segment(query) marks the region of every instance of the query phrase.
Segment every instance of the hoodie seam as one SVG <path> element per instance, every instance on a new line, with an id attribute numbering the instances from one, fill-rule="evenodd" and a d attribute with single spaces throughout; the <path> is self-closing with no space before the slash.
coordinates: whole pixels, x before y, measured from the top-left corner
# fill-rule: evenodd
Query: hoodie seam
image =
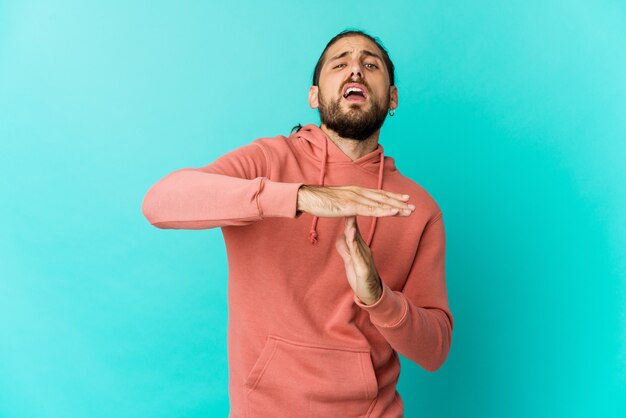
<path id="1" fill-rule="evenodd" d="M 202 218 L 204 219 L 190 220 L 179 221 L 167 220 L 157 221 L 152 223 L 152 225 L 159 227 L 163 225 L 166 225 L 174 222 L 178 225 L 188 225 L 195 224 L 199 222 L 219 222 L 232 220 L 228 218 L 208 219 Z M 238 221 L 254 221 L 258 219 L 257 217 L 253 216 L 249 216 L 235 219 Z M 181 228 L 177 228 L 174 227 L 166 229 L 183 229 Z M 228 224 L 224 226 L 229 226 Z"/>
<path id="2" fill-rule="evenodd" d="M 264 146 L 261 144 L 257 142 L 252 142 L 256 145 L 260 147 L 265 157 L 266 161 L 267 168 L 267 172 L 265 177 L 270 178 L 271 178 L 271 169 L 272 169 L 271 165 L 271 161 L 267 152 Z"/>
<path id="3" fill-rule="evenodd" d="M 432 225 L 441 220 L 443 216 L 442 211 L 439 211 L 434 217 L 429 220 L 425 229 L 432 226 Z"/>
<path id="4" fill-rule="evenodd" d="M 260 218 L 263 219 L 264 215 L 260 202 L 260 196 L 264 189 L 266 185 L 266 181 L 269 180 L 271 173 L 271 163 L 268 154 L 265 149 L 261 144 L 257 142 L 252 142 L 260 147 L 265 157 L 267 168 L 267 172 L 265 176 L 261 178 L 260 185 L 255 197 L 255 201 Z"/>
<path id="5" fill-rule="evenodd" d="M 255 201 L 259 215 L 260 218 L 263 219 L 263 212 L 259 200 L 260 202 L 260 196 L 263 191 L 265 187 L 265 181 L 268 179 L 264 177 L 261 177 L 259 188 L 255 196 Z"/>
<path id="6" fill-rule="evenodd" d="M 385 323 L 378 323 L 374 320 L 371 321 L 378 327 L 391 329 L 396 328 L 402 325 L 405 321 L 408 316 L 409 309 L 408 302 L 404 296 L 402 299 L 402 308 L 403 310 L 400 318 L 393 323 L 383 324 Z"/>

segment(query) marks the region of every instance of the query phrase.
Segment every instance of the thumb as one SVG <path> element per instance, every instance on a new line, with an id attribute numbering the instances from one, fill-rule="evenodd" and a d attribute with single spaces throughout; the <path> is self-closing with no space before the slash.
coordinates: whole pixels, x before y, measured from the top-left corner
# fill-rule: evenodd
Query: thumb
<path id="1" fill-rule="evenodd" d="M 351 249 L 356 239 L 357 229 L 358 227 L 356 221 L 356 216 L 349 216 L 345 218 L 344 232 L 346 241 L 350 246 Z"/>

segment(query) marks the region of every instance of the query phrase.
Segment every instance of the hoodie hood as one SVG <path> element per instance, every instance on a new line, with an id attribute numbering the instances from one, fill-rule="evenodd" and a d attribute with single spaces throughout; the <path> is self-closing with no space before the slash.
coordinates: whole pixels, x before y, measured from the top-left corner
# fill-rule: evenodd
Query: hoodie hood
<path id="1" fill-rule="evenodd" d="M 385 159 L 383 147 L 379 143 L 375 150 L 355 160 L 351 160 L 317 125 L 309 124 L 302 127 L 290 136 L 303 139 L 306 141 L 304 145 L 306 149 L 319 163 L 319 173 L 318 186 L 324 186 L 327 163 L 338 162 L 351 162 L 371 172 L 378 174 L 378 190 L 382 190 L 383 179 L 385 172 L 395 171 L 395 166 L 392 158 Z M 313 244 L 317 243 L 318 239 L 317 227 L 318 217 L 314 216 L 312 221 L 308 239 Z M 369 247 L 371 245 L 377 222 L 377 217 L 373 217 L 369 233 L 366 242 Z"/>

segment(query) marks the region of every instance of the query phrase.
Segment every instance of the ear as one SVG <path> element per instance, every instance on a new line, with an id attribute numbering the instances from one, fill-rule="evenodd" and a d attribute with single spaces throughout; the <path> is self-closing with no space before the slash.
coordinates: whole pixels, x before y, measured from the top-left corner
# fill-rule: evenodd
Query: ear
<path id="1" fill-rule="evenodd" d="M 396 86 L 394 85 L 395 86 L 390 86 L 390 109 L 392 110 L 397 108 L 398 106 L 398 90 Z"/>
<path id="2" fill-rule="evenodd" d="M 319 107 L 318 97 L 319 87 L 317 86 L 311 86 L 309 90 L 308 99 L 308 101 L 310 105 L 310 107 L 314 109 Z"/>

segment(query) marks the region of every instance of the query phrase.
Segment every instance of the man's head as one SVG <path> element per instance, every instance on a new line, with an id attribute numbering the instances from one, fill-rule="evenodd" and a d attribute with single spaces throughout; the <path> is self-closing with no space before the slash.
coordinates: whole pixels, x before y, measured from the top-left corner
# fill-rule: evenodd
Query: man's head
<path id="1" fill-rule="evenodd" d="M 321 123 L 342 137 L 360 140 L 366 139 L 380 129 L 386 117 L 388 110 L 397 108 L 398 94 L 395 84 L 394 66 L 383 46 L 374 38 L 360 31 L 344 31 L 333 38 L 327 45 L 320 57 L 314 71 L 313 83 L 309 91 L 309 103 L 312 108 L 319 108 Z"/>

